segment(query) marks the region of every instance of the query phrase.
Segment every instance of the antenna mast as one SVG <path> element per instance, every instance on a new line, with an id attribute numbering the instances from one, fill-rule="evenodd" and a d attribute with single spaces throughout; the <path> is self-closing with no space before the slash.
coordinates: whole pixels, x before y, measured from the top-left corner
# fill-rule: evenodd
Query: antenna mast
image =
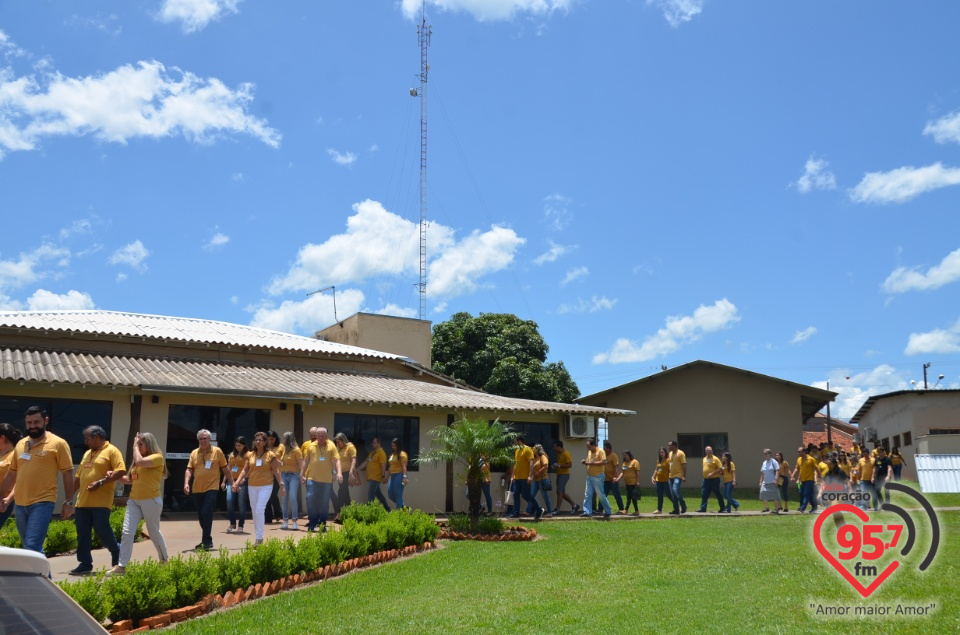
<path id="1" fill-rule="evenodd" d="M 426 320 L 426 287 L 427 265 L 426 255 L 427 203 L 427 86 L 429 66 L 428 61 L 428 50 L 432 31 L 432 27 L 427 25 L 425 14 L 425 0 L 422 5 L 422 21 L 418 29 L 418 38 L 420 49 L 419 95 L 420 101 L 420 182 L 419 186 L 420 202 L 420 222 L 419 226 L 420 250 L 419 266 L 420 266 L 418 289 L 419 293 L 419 319 Z"/>

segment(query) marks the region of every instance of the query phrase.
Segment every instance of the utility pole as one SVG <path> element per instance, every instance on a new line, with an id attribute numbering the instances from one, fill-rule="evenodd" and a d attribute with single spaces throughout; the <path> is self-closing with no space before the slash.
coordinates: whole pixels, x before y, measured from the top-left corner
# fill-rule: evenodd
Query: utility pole
<path id="1" fill-rule="evenodd" d="M 427 200 L 427 93 L 429 64 L 428 63 L 428 51 L 433 27 L 427 25 L 425 14 L 425 0 L 422 5 L 422 17 L 421 24 L 418 28 L 418 40 L 420 48 L 420 60 L 419 89 L 411 89 L 411 95 L 420 97 L 420 203 L 419 244 L 420 248 L 419 263 L 420 268 L 418 285 L 419 299 L 419 320 L 426 320 L 426 290 L 427 262 L 426 258 Z"/>
<path id="2" fill-rule="evenodd" d="M 923 365 L 924 389 L 927 390 L 928 388 L 927 374 L 927 370 L 931 365 L 931 363 L 924 363 Z"/>
<path id="3" fill-rule="evenodd" d="M 832 446 L 832 431 L 830 409 L 830 403 L 828 400 L 827 407 L 827 420 L 826 424 L 827 436 L 827 441 L 828 445 Z M 826 383 L 826 388 L 829 392 L 830 387 L 829 384 L 829 380 Z"/>

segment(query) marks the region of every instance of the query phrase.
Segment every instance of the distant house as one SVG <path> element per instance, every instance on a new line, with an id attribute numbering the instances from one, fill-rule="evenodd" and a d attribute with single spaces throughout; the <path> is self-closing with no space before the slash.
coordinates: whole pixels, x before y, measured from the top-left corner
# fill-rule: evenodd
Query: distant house
<path id="1" fill-rule="evenodd" d="M 857 427 L 846 422 L 830 417 L 830 430 L 828 436 L 827 425 L 828 419 L 825 414 L 819 412 L 804 422 L 803 431 L 803 444 L 807 445 L 811 443 L 819 447 L 823 443 L 830 441 L 836 446 L 841 447 L 846 451 L 851 450 L 855 434 L 859 431 Z"/>
<path id="2" fill-rule="evenodd" d="M 551 447 L 554 439 L 568 441 L 570 420 L 625 415 L 626 411 L 593 406 L 545 402 L 495 396 L 457 382 L 404 355 L 228 323 L 196 319 L 103 311 L 44 311 L 38 312 L 0 312 L 0 419 L 23 429 L 24 410 L 36 404 L 49 412 L 51 430 L 68 441 L 76 464 L 84 453 L 82 430 L 91 423 L 103 426 L 112 442 L 130 458 L 133 436 L 138 432 L 153 432 L 166 454 L 171 475 L 165 486 L 165 506 L 169 509 L 190 509 L 191 501 L 182 494 L 185 466 L 200 428 L 209 429 L 216 444 L 229 451 L 238 435 L 251 439 L 255 431 L 293 432 L 298 442 L 305 440 L 311 427 L 326 427 L 331 435 L 343 431 L 357 445 L 359 462 L 367 456 L 371 436 L 378 435 L 389 455 L 390 440 L 397 437 L 411 457 L 411 479 L 404 498 L 408 505 L 430 511 L 462 510 L 467 505 L 464 490 L 451 469 L 420 467 L 413 460 L 430 441 L 429 431 L 450 424 L 459 413 L 511 422 L 532 442 Z M 395 330 L 429 337 L 429 329 L 407 320 Z M 583 487 L 585 472 L 578 463 L 573 471 L 571 487 Z M 353 498 L 366 500 L 366 485 L 352 489 Z M 422 342 L 410 350 L 430 350 Z"/>
<path id="3" fill-rule="evenodd" d="M 908 461 L 903 471 L 903 478 L 917 480 L 915 454 L 936 455 L 960 454 L 960 390 L 951 389 L 933 390 L 905 390 L 871 396 L 851 419 L 851 423 L 858 424 L 861 435 L 872 438 L 889 450 L 897 446 Z"/>
<path id="4" fill-rule="evenodd" d="M 694 361 L 579 399 L 580 404 L 635 411 L 636 414 L 616 418 L 609 423 L 609 438 L 618 454 L 628 448 L 639 459 L 643 470 L 652 473 L 658 448 L 675 439 L 688 458 L 687 487 L 700 487 L 702 473 L 700 462 L 705 446 L 711 446 L 718 456 L 725 451 L 731 452 L 744 486 L 753 488 L 759 481 L 759 468 L 765 448 L 783 452 L 788 461 L 795 462 L 797 448 L 803 439 L 803 424 L 836 397 L 837 393 L 745 370 L 706 361 Z"/>

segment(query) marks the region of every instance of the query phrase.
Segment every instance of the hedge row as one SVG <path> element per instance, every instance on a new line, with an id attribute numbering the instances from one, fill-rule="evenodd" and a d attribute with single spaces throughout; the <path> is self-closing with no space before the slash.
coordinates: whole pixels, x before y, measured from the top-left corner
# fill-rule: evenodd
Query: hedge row
<path id="1" fill-rule="evenodd" d="M 77 550 L 77 534 L 75 525 L 73 520 L 52 520 L 44 544 L 44 551 L 47 558 Z M 12 516 L 0 530 L 0 546 L 15 548 L 22 548 L 22 542 L 16 528 L 15 520 Z M 125 507 L 114 507 L 110 515 L 110 525 L 118 541 L 121 541 Z M 95 550 L 103 547 L 98 535 L 93 531 L 92 545 Z M 142 540 L 143 521 L 141 519 L 135 538 L 136 542 Z"/>
<path id="2" fill-rule="evenodd" d="M 290 538 L 284 540 L 270 539 L 255 547 L 248 542 L 244 551 L 232 554 L 222 546 L 218 554 L 200 552 L 185 559 L 178 555 L 163 565 L 153 559 L 129 563 L 124 576 L 106 576 L 105 571 L 75 582 L 65 581 L 57 584 L 94 617 L 103 623 L 108 617 L 113 622 L 129 619 L 135 621 L 171 610 L 195 604 L 205 597 L 276 580 L 381 551 L 435 541 L 440 530 L 433 518 L 419 511 L 398 510 L 388 513 L 375 502 L 383 513 L 372 511 L 372 505 L 352 505 L 341 512 L 344 525 L 340 531 L 305 536 L 298 541 Z"/>

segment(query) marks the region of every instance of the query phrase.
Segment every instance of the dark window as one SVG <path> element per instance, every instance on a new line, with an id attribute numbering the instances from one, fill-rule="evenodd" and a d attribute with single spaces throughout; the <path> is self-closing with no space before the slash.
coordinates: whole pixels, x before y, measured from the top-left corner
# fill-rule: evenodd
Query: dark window
<path id="1" fill-rule="evenodd" d="M 537 444 L 542 445 L 549 458 L 550 465 L 556 462 L 557 457 L 554 448 L 554 442 L 559 439 L 559 424 L 508 421 L 500 420 L 505 424 L 511 426 L 514 432 L 524 435 L 524 444 L 533 447 Z M 567 441 L 564 449 L 570 451 L 573 456 L 577 451 L 576 445 L 571 446 L 572 441 Z M 510 466 L 492 467 L 492 471 L 506 472 Z M 584 448 L 586 439 L 584 439 L 579 447 Z"/>
<path id="2" fill-rule="evenodd" d="M 947 435 L 960 434 L 960 429 L 930 429 L 928 434 L 933 435 Z"/>
<path id="3" fill-rule="evenodd" d="M 900 447 L 900 435 L 894 435 L 893 438 L 893 447 Z"/>
<path id="4" fill-rule="evenodd" d="M 912 444 L 912 433 L 910 432 L 904 432 L 903 435 L 903 443 L 904 447 L 909 446 Z"/>
<path id="5" fill-rule="evenodd" d="M 391 442 L 395 437 L 399 440 L 408 456 L 408 471 L 419 471 L 415 459 L 419 457 L 420 442 L 419 417 L 388 416 L 336 413 L 334 417 L 334 435 L 343 432 L 357 449 L 357 465 L 361 464 L 370 452 L 370 440 L 375 436 L 379 438 L 382 448 L 389 458 L 391 451 Z"/>
<path id="6" fill-rule="evenodd" d="M 677 437 L 678 448 L 683 451 L 687 457 L 704 457 L 704 447 L 709 446 L 712 448 L 715 455 L 721 456 L 723 452 L 728 451 L 728 433 L 701 433 L 699 434 L 679 434 Z"/>
<path id="7" fill-rule="evenodd" d="M 890 444 L 889 446 L 890 439 L 888 438 L 883 438 L 881 441 L 881 445 L 889 454 L 890 448 Z"/>
<path id="8" fill-rule="evenodd" d="M 30 407 L 35 405 L 45 409 L 49 417 L 47 430 L 64 439 L 70 447 L 73 463 L 78 465 L 87 449 L 83 441 L 83 430 L 90 425 L 99 425 L 105 430 L 109 441 L 111 435 L 112 409 L 113 403 L 108 401 L 67 400 L 59 399 L 47 399 L 31 397 L 0 397 L 0 421 L 8 422 L 25 434 L 24 412 Z"/>

